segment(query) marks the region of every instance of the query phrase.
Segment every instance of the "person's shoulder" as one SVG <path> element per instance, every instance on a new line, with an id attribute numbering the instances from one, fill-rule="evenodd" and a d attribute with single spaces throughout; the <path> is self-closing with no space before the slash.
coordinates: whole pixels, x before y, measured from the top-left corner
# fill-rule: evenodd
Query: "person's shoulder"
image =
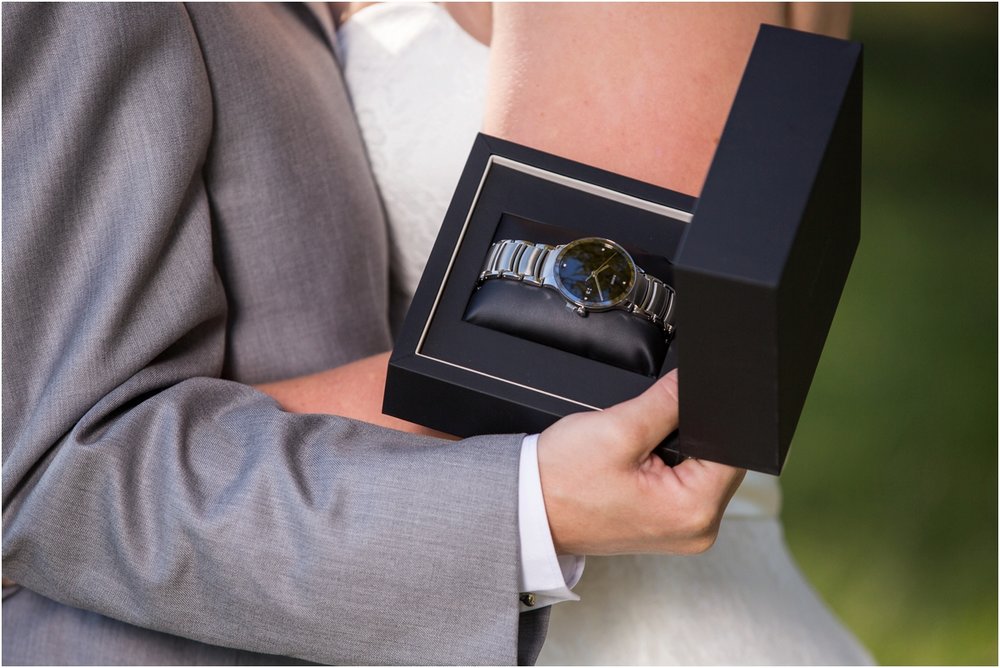
<path id="1" fill-rule="evenodd" d="M 4 43 L 24 29 L 30 29 L 37 37 L 55 33 L 87 35 L 92 38 L 112 34 L 124 37 L 136 31 L 146 32 L 167 30 L 173 27 L 190 29 L 190 21 L 184 3 L 2 3 Z"/>
<path id="2" fill-rule="evenodd" d="M 169 61 L 162 56 L 168 50 L 199 50 L 196 33 L 184 3 L 3 3 L 3 58 L 12 65 L 4 67 L 5 87 L 9 74 L 15 79 L 55 67 L 69 68 L 70 72 L 106 69 L 110 63 L 119 63 L 123 72 L 154 60 Z"/>
<path id="3" fill-rule="evenodd" d="M 4 3 L 3 8 L 3 33 L 4 87 L 28 79 L 50 79 L 59 81 L 62 96 L 76 92 L 86 95 L 73 82 L 90 78 L 107 79 L 110 88 L 115 81 L 122 85 L 135 81 L 139 73 L 144 80 L 176 76 L 179 69 L 186 69 L 194 76 L 204 72 L 203 66 L 199 66 L 201 50 L 193 23 L 184 3 Z M 39 91 L 34 87 L 30 90 L 20 89 L 23 94 L 36 95 Z M 171 52 L 189 55 L 170 56 Z"/>
<path id="4" fill-rule="evenodd" d="M 94 161 L 94 153 L 132 155 L 116 150 L 125 143 L 157 150 L 166 163 L 166 154 L 173 155 L 173 164 L 184 166 L 204 153 L 212 129 L 212 96 L 202 48 L 185 5 L 178 3 L 28 3 L 3 5 L 3 73 L 4 165 L 8 164 L 7 153 L 34 157 L 23 161 L 20 171 L 46 170 L 50 178 L 55 165 L 75 182 L 91 163 L 107 166 L 105 161 Z"/>

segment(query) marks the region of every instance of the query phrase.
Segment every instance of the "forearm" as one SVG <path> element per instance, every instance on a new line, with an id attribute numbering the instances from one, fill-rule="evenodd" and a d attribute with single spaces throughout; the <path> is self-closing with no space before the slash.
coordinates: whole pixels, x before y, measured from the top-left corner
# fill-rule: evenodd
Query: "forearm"
<path id="1" fill-rule="evenodd" d="M 592 4 L 561 3 L 496 3 L 495 8 L 485 132 L 692 195 L 699 194 L 760 23 L 843 32 L 849 20 L 849 9 L 842 5 L 827 7 L 787 7 L 779 3 L 717 4 L 692 3 Z"/>
<path id="2" fill-rule="evenodd" d="M 338 415 L 410 433 L 453 439 L 455 437 L 381 413 L 382 398 L 385 384 L 389 353 L 382 353 L 345 365 L 314 374 L 260 385 L 255 388 L 274 398 L 285 411 L 297 413 L 318 413 Z"/>
<path id="3" fill-rule="evenodd" d="M 514 638 L 517 626 L 516 489 L 519 437 L 494 437 L 454 444 L 409 436 L 334 417 L 293 415 L 279 411 L 270 399 L 240 384 L 210 379 L 189 379 L 148 397 L 141 386 L 154 374 L 143 374 L 94 408 L 65 438 L 54 444 L 38 475 L 26 478 L 4 506 L 3 573 L 26 587 L 58 601 L 146 627 L 215 644 L 330 663 L 432 663 L 443 658 L 436 638 L 464 638 L 447 652 L 448 662 L 469 663 L 488 655 L 491 663 L 512 662 L 513 643 L 486 648 L 499 637 Z M 464 619 L 460 624 L 425 611 L 451 609 Z M 128 409 L 138 395 L 146 398 Z M 466 582 L 480 585 L 471 593 Z"/>

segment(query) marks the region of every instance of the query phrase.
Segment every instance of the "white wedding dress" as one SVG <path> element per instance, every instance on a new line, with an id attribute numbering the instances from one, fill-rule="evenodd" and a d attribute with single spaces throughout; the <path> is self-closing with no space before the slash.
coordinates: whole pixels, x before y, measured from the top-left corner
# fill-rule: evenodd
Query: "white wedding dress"
<path id="1" fill-rule="evenodd" d="M 780 490 L 775 477 L 750 472 L 727 510 L 715 547 L 693 558 L 646 555 L 587 559 L 585 574 L 575 590 L 583 600 L 555 605 L 539 664 L 871 664 L 871 657 L 831 614 L 799 572 L 786 548 L 779 519 Z M 389 221 L 392 252 L 400 290 L 412 296 L 483 115 L 489 50 L 465 32 L 444 9 L 434 4 L 385 4 L 368 6 L 351 17 L 338 31 L 339 49 L 348 86 Z"/>

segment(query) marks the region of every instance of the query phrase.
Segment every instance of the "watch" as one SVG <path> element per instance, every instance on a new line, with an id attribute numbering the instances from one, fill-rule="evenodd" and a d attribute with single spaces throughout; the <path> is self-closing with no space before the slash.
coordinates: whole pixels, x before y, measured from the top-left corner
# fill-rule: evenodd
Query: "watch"
<path id="1" fill-rule="evenodd" d="M 507 279 L 558 291 L 578 315 L 615 309 L 623 310 L 645 319 L 662 328 L 669 337 L 674 331 L 675 292 L 672 287 L 639 268 L 625 249 L 610 239 L 588 236 L 563 245 L 554 246 L 522 240 L 500 240 L 491 245 L 479 277 L 479 284 L 491 279 Z"/>

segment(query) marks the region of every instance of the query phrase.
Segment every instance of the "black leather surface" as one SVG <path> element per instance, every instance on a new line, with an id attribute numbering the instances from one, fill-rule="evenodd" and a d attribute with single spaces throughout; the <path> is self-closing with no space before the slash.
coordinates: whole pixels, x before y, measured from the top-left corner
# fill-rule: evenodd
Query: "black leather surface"
<path id="1" fill-rule="evenodd" d="M 582 316 L 576 314 L 561 295 L 555 291 L 505 279 L 492 279 L 485 282 L 471 297 L 464 318 L 468 322 L 652 377 L 658 375 L 669 347 L 661 328 L 637 316 L 620 310 L 592 313 Z"/>

